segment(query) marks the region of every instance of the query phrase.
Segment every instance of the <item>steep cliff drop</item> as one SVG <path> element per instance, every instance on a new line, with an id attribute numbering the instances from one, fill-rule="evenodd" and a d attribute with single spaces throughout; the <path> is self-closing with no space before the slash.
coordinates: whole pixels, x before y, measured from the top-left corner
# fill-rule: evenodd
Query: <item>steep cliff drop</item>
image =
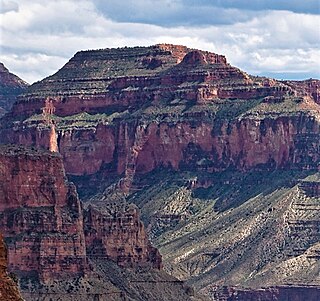
<path id="1" fill-rule="evenodd" d="M 84 214 L 86 243 L 94 254 L 117 255 L 116 262 L 131 265 L 133 259 L 147 260 L 146 254 L 156 254 L 141 240 L 132 238 L 132 242 L 142 244 L 136 249 L 122 245 L 116 250 L 110 246 L 108 239 L 102 238 L 98 225 L 105 228 L 113 241 L 118 236 L 127 239 L 120 226 L 127 227 L 134 216 L 132 208 L 117 204 L 118 192 L 124 200 L 134 203 L 141 209 L 141 217 L 153 242 L 162 252 L 164 269 L 173 275 L 190 283 L 213 298 L 223 287 L 230 296 L 242 291 L 253 296 L 262 286 L 267 287 L 266 294 L 288 292 L 284 287 L 291 287 L 290 295 L 297 288 L 307 299 L 319 286 L 319 235 L 318 176 L 320 160 L 320 127 L 319 80 L 295 81 L 278 81 L 270 78 L 251 76 L 228 63 L 225 56 L 177 45 L 160 44 L 148 47 L 105 49 L 79 52 L 57 73 L 33 85 L 21 96 L 10 113 L 0 123 L 0 142 L 37 146 L 53 150 L 55 140 L 69 176 L 75 183 L 82 198 L 91 205 Z M 95 211 L 113 203 L 129 211 L 118 216 L 110 209 L 106 210 L 105 220 Z M 54 109 L 50 115 L 55 128 L 47 125 L 42 115 L 48 96 Z M 133 233 L 143 233 L 137 221 Z M 121 256 L 129 252 L 133 257 Z M 119 228 L 112 233 L 113 226 Z"/>
<path id="2" fill-rule="evenodd" d="M 68 174 L 78 176 L 100 174 L 99 178 L 117 175 L 123 178 L 121 185 L 125 191 L 129 191 L 136 174 L 147 173 L 162 167 L 178 170 L 185 169 L 215 172 L 231 168 L 244 171 L 256 168 L 285 168 L 289 166 L 303 168 L 316 165 L 318 161 L 320 107 L 318 103 L 319 80 L 305 82 L 282 82 L 262 77 L 251 76 L 229 64 L 224 56 L 181 46 L 162 44 L 156 46 L 86 51 L 79 52 L 57 73 L 33 85 L 21 96 L 11 112 L 1 123 L 1 142 L 40 146 L 60 151 Z M 104 181 L 96 181 L 93 186 L 95 190 Z M 41 112 L 47 112 L 45 117 L 41 119 Z M 311 144 L 309 138 L 314 137 Z"/>
<path id="3" fill-rule="evenodd" d="M 87 209 L 83 209 L 74 186 L 66 180 L 61 156 L 54 152 L 44 151 L 18 146 L 0 146 L 0 153 L 0 223 L 0 228 L 8 245 L 8 269 L 17 275 L 24 298 L 31 301 L 40 300 L 120 300 L 127 298 L 137 300 L 147 300 L 149 295 L 152 300 L 191 300 L 190 289 L 180 281 L 162 271 L 162 261 L 158 250 L 150 245 L 143 223 L 139 220 L 138 207 L 124 203 L 105 204 L 104 209 L 96 208 L 94 204 L 87 205 Z"/>
<path id="4" fill-rule="evenodd" d="M 45 283 L 58 277 L 62 279 L 72 276 L 83 276 L 88 270 L 88 265 L 86 257 L 85 240 L 83 229 L 83 217 L 82 208 L 73 185 L 66 181 L 65 175 L 61 158 L 58 154 L 12 146 L 0 146 L 0 160 L 1 164 L 0 179 L 3 184 L 0 188 L 0 228 L 7 242 L 9 270 L 15 272 L 20 277 L 37 279 Z"/>

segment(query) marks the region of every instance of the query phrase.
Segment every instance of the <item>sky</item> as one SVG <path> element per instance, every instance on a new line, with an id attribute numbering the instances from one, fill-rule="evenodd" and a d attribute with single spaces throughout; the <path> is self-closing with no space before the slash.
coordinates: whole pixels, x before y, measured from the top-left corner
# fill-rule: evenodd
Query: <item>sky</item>
<path id="1" fill-rule="evenodd" d="M 79 50 L 132 46 L 147 46 L 159 43 L 180 44 L 225 55 L 230 63 L 253 75 L 260 75 L 283 79 L 295 79 L 320 78 L 320 0 L 125 0 L 0 0 L 0 59 L 10 71 L 30 83 L 40 80 L 56 72 Z"/>

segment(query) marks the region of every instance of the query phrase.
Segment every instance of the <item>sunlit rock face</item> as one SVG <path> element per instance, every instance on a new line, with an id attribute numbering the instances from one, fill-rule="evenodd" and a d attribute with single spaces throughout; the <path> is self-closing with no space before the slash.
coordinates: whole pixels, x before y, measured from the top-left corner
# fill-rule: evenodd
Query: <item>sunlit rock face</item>
<path id="1" fill-rule="evenodd" d="M 124 267 L 150 266 L 161 269 L 161 257 L 157 250 L 151 246 L 141 221 L 140 222 L 137 207 L 110 205 L 108 212 L 102 212 L 92 207 L 84 211 L 78 197 L 74 185 L 67 181 L 61 156 L 56 153 L 15 146 L 0 146 L 0 180 L 2 184 L 0 188 L 0 229 L 6 239 L 8 247 L 8 268 L 20 277 L 35 277 L 45 283 L 55 279 L 67 279 L 71 277 L 82 276 L 91 272 L 87 259 L 91 256 L 112 260 Z"/>
<path id="2" fill-rule="evenodd" d="M 82 209 L 74 187 L 66 179 L 61 157 L 52 153 L 11 146 L 2 146 L 0 155 L 1 169 L 0 175 L 2 183 L 0 197 L 0 228 L 7 242 L 8 250 L 8 268 L 21 276 L 30 274 L 37 277 L 43 282 L 59 277 L 63 278 L 72 275 L 83 275 L 87 269 L 85 242 L 83 230 L 83 222 Z"/>
<path id="3" fill-rule="evenodd" d="M 319 171 L 320 131 L 319 80 L 279 81 L 268 78 L 251 76 L 229 64 L 224 56 L 217 54 L 175 45 L 162 44 L 149 47 L 106 49 L 79 52 L 57 73 L 29 87 L 6 117 L 1 121 L 0 142 L 37 146 L 60 152 L 68 176 L 74 179 L 82 196 L 89 197 L 97 193 L 105 196 L 110 206 L 113 191 L 119 191 L 141 209 L 143 219 L 155 245 L 159 247 L 164 259 L 164 268 L 175 276 L 188 281 L 210 296 L 219 293 L 223 299 L 237 294 L 246 298 L 261 296 L 291 296 L 302 287 L 311 299 L 314 291 L 304 284 L 319 285 L 318 270 L 319 212 L 318 208 L 319 188 L 318 181 L 307 177 Z M 156 268 L 162 265 L 159 255 L 147 241 L 135 207 L 120 207 L 115 214 L 112 207 L 103 212 L 99 206 L 87 206 L 83 214 L 86 254 L 111 258 L 122 266 L 132 266 L 135 262 L 150 263 Z M 289 290 L 281 286 L 289 283 L 297 286 Z M 50 109 L 47 115 L 42 114 L 50 101 Z M 270 287 L 260 293 L 260 286 Z M 226 286 L 226 293 L 217 289 Z"/>
<path id="4" fill-rule="evenodd" d="M 314 80 L 303 82 L 281 82 L 267 78 L 253 77 L 229 64 L 224 56 L 208 52 L 170 44 L 160 44 L 156 46 L 97 50 L 78 52 L 64 67 L 55 74 L 33 85 L 21 96 L 8 117 L 3 121 L 1 129 L 1 141 L 38 146 L 59 150 L 63 157 L 67 173 L 80 176 L 94 174 L 103 170 L 125 176 L 123 188 L 127 189 L 135 173 L 146 173 L 162 166 L 180 170 L 189 168 L 214 172 L 230 168 L 245 170 L 256 168 L 281 168 L 289 166 L 309 167 L 318 164 L 319 128 L 318 81 Z M 52 107 L 50 124 L 42 113 L 49 98 Z"/>

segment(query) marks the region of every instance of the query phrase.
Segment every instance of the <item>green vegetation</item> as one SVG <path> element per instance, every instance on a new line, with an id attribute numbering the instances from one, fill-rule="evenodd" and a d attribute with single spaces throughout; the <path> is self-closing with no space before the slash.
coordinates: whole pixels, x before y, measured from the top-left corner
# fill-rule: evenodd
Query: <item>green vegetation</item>
<path id="1" fill-rule="evenodd" d="M 28 156 L 32 157 L 36 160 L 45 156 L 56 157 L 60 157 L 60 154 L 51 152 L 45 149 L 38 148 L 12 144 L 0 144 L 0 155 L 11 156 L 17 156 L 17 157 L 22 155 L 24 156 Z"/>
<path id="2" fill-rule="evenodd" d="M 263 119 L 267 117 L 270 118 L 276 118 L 282 116 L 295 116 L 300 113 L 304 111 L 309 113 L 309 111 L 303 109 L 298 105 L 302 98 L 292 97 L 285 97 L 283 101 L 274 103 L 261 102 L 254 107 L 245 112 L 246 113 L 241 116 L 246 117 L 254 116 L 258 119 Z"/>
<path id="3" fill-rule="evenodd" d="M 80 114 L 71 115 L 63 117 L 55 115 L 49 116 L 56 126 L 57 129 L 60 130 L 78 128 L 95 128 L 99 124 L 111 124 L 114 119 L 119 118 L 123 118 L 129 113 L 126 111 L 120 113 L 116 112 L 109 115 L 105 113 L 97 114 L 90 114 L 86 112 L 78 113 Z M 35 114 L 23 121 L 23 123 L 29 126 L 39 126 L 39 123 L 45 127 L 44 119 L 42 114 Z"/>

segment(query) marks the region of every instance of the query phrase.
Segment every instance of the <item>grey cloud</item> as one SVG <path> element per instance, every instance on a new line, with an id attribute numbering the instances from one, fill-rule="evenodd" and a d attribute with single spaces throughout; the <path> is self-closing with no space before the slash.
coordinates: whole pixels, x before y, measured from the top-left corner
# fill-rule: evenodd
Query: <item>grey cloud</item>
<path id="1" fill-rule="evenodd" d="M 5 14 L 0 25 L 1 37 L 1 50 L 0 59 L 13 71 L 29 82 L 38 80 L 56 71 L 78 50 L 112 47 L 147 45 L 166 43 L 183 44 L 190 47 L 207 50 L 226 55 L 231 64 L 235 65 L 250 73 L 259 74 L 278 74 L 285 79 L 294 75 L 298 78 L 319 75 L 319 63 L 320 57 L 318 32 L 314 29 L 319 25 L 319 15 L 297 14 L 287 11 L 244 11 L 234 8 L 218 9 L 202 1 L 202 5 L 193 9 L 191 1 L 187 12 L 179 0 L 147 0 L 127 1 L 128 6 L 123 6 L 119 0 L 117 10 L 123 9 L 123 22 L 111 20 L 110 15 L 114 19 L 116 14 L 109 10 L 102 13 L 93 4 L 93 0 L 33 0 L 19 0 L 20 11 Z M 173 22 L 176 17 L 178 26 L 164 26 L 154 25 L 152 18 L 158 15 L 158 20 L 164 20 L 169 13 Z M 116 2 L 112 0 L 105 1 L 99 0 L 103 4 L 109 4 L 114 8 Z M 148 18 L 149 22 L 143 22 L 144 18 Z M 138 23 L 132 20 L 142 20 Z M 237 19 L 239 23 L 233 24 Z"/>
<path id="2" fill-rule="evenodd" d="M 217 25 L 234 24 L 240 22 L 245 22 L 263 13 L 267 10 L 285 10 L 297 13 L 320 14 L 320 4 L 319 0 L 245 0 L 174 0 L 170 1 L 166 0 L 130 0 L 126 1 L 118 0 L 94 0 L 97 9 L 109 18 L 118 22 L 146 23 L 170 27 L 175 26 L 206 25 L 213 24 Z"/>
<path id="3" fill-rule="evenodd" d="M 35 3 L 29 3 L 30 11 L 33 15 L 25 29 L 26 30 L 34 32 L 40 32 L 50 34 L 57 34 L 61 35 L 63 33 L 64 35 L 77 33 L 82 34 L 84 27 L 92 22 L 92 15 L 94 14 L 95 6 L 89 1 L 79 1 L 77 6 L 77 1 L 69 0 L 60 0 L 54 1 L 50 0 L 45 3 L 39 2 L 36 6 Z M 26 6 L 29 4 L 23 0 Z M 33 4 L 35 8 L 31 8 Z"/>
<path id="4" fill-rule="evenodd" d="M 320 14 L 320 4 L 319 0 L 184 0 L 180 1 L 187 5 L 198 6 L 204 5 L 227 8 L 235 8 L 249 10 L 257 10 L 255 11 L 264 10 L 286 10 L 298 13 L 316 14 Z"/>
<path id="5" fill-rule="evenodd" d="M 18 3 L 14 2 L 16 1 L 6 0 L 0 0 L 0 13 L 6 13 L 12 11 L 18 11 L 19 7 Z"/>
<path id="6" fill-rule="evenodd" d="M 198 26 L 213 24 L 222 25 L 248 21 L 259 13 L 247 10 L 242 11 L 240 12 L 238 8 L 225 8 L 217 7 L 209 3 L 205 3 L 198 5 L 196 3 L 186 3 L 182 1 L 159 1 L 146 0 L 128 1 L 110 0 L 106 1 L 102 0 L 94 0 L 97 9 L 107 17 L 115 21 L 120 22 L 145 23 L 169 27 L 178 26 L 189 26 L 200 25 Z"/>
<path id="7" fill-rule="evenodd" d="M 67 58 L 56 56 L 52 56 L 41 53 L 30 53 L 26 51 L 23 55 L 18 55 L 10 53 L 1 53 L 0 61 L 4 63 L 6 67 L 8 67 L 10 71 L 17 75 L 21 78 L 29 83 L 32 83 L 45 77 L 55 72 L 65 64 L 68 60 Z"/>

